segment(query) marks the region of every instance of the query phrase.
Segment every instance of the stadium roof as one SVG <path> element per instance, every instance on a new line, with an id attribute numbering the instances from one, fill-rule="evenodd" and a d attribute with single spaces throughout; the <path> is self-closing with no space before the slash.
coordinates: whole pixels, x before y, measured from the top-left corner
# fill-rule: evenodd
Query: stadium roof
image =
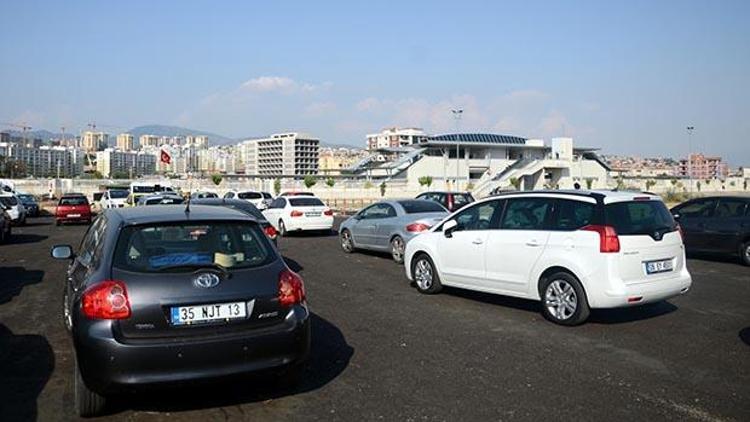
<path id="1" fill-rule="evenodd" d="M 447 134 L 432 136 L 426 139 L 420 141 L 420 143 L 438 144 L 449 143 L 455 144 L 457 142 L 471 144 L 493 144 L 516 145 L 525 145 L 527 139 L 515 136 L 481 133 L 461 133 L 459 134 Z"/>

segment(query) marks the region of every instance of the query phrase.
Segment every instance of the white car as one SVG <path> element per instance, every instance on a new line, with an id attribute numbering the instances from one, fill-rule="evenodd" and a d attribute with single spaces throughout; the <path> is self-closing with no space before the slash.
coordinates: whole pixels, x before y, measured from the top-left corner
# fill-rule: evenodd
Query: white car
<path id="1" fill-rule="evenodd" d="M 26 209 L 18 197 L 14 194 L 2 191 L 4 192 L 0 192 L 0 202 L 7 208 L 6 211 L 14 225 L 22 225 L 26 223 Z"/>
<path id="2" fill-rule="evenodd" d="M 244 200 L 251 203 L 256 206 L 259 210 L 263 210 L 267 208 L 270 203 L 264 195 L 263 192 L 255 191 L 228 191 L 224 196 L 225 199 L 237 199 Z"/>
<path id="3" fill-rule="evenodd" d="M 103 209 L 116 208 L 121 208 L 127 206 L 127 199 L 130 191 L 123 189 L 110 189 L 102 194 L 100 201 L 101 206 Z"/>
<path id="4" fill-rule="evenodd" d="M 277 197 L 263 213 L 267 220 L 274 226 L 281 236 L 283 236 L 292 231 L 331 231 L 334 219 L 332 210 L 323 203 L 319 198 L 306 196 L 298 196 L 294 197 Z"/>
<path id="5" fill-rule="evenodd" d="M 586 321 L 591 308 L 616 308 L 664 300 L 687 292 L 691 285 L 691 277 L 687 268 L 681 230 L 660 198 L 651 194 L 603 191 L 553 191 L 503 194 L 473 203 L 448 217 L 429 231 L 417 236 L 408 243 L 405 252 L 406 275 L 421 293 L 438 293 L 443 285 L 542 301 L 542 313 L 549 320 L 564 325 L 576 325 Z"/>

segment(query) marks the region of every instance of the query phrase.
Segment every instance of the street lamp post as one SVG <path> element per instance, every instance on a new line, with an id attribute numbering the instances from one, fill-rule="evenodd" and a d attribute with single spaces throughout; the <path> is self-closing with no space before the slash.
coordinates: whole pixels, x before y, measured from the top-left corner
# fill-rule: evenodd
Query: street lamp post
<path id="1" fill-rule="evenodd" d="M 692 161 L 691 157 L 692 153 L 692 133 L 694 129 L 694 126 L 687 126 L 688 140 L 688 154 L 687 158 L 688 176 L 688 182 L 690 187 L 690 191 L 691 195 L 693 191 L 692 175 L 693 177 L 692 170 Z"/>
<path id="2" fill-rule="evenodd" d="M 451 111 L 453 115 L 455 123 L 456 139 L 456 185 L 455 190 L 458 191 L 459 183 L 459 168 L 460 158 L 459 160 L 460 152 L 460 141 L 459 130 L 460 122 L 464 109 L 452 109 Z"/>

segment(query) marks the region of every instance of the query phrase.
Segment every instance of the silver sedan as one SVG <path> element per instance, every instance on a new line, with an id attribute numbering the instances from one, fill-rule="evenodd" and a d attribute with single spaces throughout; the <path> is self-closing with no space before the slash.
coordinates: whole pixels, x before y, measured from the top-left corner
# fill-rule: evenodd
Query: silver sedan
<path id="1" fill-rule="evenodd" d="M 365 208 L 342 223 L 339 230 L 340 243 L 343 250 L 349 254 L 357 249 L 364 249 L 376 251 L 389 252 L 397 263 L 403 263 L 405 246 L 410 239 L 441 221 L 449 214 L 447 210 L 437 202 L 413 199 L 389 200 L 379 202 Z"/>

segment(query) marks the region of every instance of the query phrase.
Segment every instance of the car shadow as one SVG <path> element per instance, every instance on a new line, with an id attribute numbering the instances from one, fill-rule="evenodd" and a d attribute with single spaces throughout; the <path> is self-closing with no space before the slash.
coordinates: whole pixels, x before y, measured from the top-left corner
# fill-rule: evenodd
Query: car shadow
<path id="1" fill-rule="evenodd" d="M 746 327 L 739 332 L 739 337 L 746 345 L 750 346 L 750 327 Z"/>
<path id="2" fill-rule="evenodd" d="M 719 254 L 703 253 L 691 252 L 686 256 L 690 259 L 724 263 L 742 265 L 739 257 L 726 254 Z"/>
<path id="3" fill-rule="evenodd" d="M 290 231 L 283 237 L 290 238 L 316 238 L 333 237 L 338 235 L 337 231 L 331 230 L 319 230 L 311 231 L 304 230 L 306 231 Z"/>
<path id="4" fill-rule="evenodd" d="M 29 227 L 44 226 L 52 224 L 50 221 L 40 221 L 35 217 L 34 216 L 35 220 L 33 221 L 27 220 L 26 224 L 19 226 L 15 226 L 19 228 Z"/>
<path id="5" fill-rule="evenodd" d="M 321 388 L 335 379 L 346 369 L 355 350 L 348 344 L 342 332 L 330 322 L 316 314 L 311 313 L 311 351 L 299 385 L 290 390 L 275 385 L 273 375 L 269 373 L 232 377 L 217 381 L 181 386 L 159 388 L 159 394 L 150 394 L 146 391 L 141 391 L 119 398 L 107 412 L 111 414 L 127 410 L 155 412 L 175 412 L 255 403 L 313 391 Z M 210 388 L 199 388 L 200 384 Z"/>
<path id="6" fill-rule="evenodd" d="M 283 256 L 283 258 L 288 267 L 293 271 L 297 273 L 301 272 L 305 268 L 295 260 L 286 256 Z"/>
<path id="7" fill-rule="evenodd" d="M 44 271 L 36 270 L 29 271 L 22 267 L 0 267 L 0 305 L 10 301 L 21 292 L 25 286 L 38 283 L 43 281 Z"/>
<path id="8" fill-rule="evenodd" d="M 50 378 L 55 366 L 55 360 L 53 350 L 45 337 L 38 335 L 16 335 L 4 325 L 0 323 L 0 395 L 2 402 L 0 406 L 0 420 L 7 421 L 30 421 L 37 420 L 37 401 L 38 397 Z"/>
<path id="9" fill-rule="evenodd" d="M 15 230 L 19 230 L 17 227 L 12 233 L 9 239 L 8 244 L 25 244 L 39 242 L 44 240 L 48 238 L 48 236 L 28 233 L 19 233 Z"/>

